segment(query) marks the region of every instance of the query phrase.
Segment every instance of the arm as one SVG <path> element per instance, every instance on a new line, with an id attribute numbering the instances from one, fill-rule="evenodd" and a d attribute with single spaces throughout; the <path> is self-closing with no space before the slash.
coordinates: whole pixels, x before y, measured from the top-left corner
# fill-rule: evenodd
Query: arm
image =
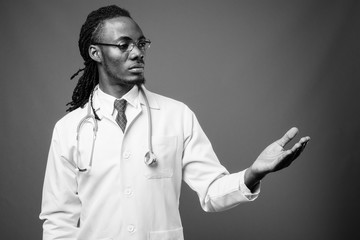
<path id="1" fill-rule="evenodd" d="M 246 171 L 244 177 L 244 181 L 247 187 L 251 190 L 258 184 L 260 180 L 264 178 L 269 173 L 278 171 L 287 167 L 299 156 L 306 146 L 307 142 L 310 140 L 310 137 L 302 137 L 291 149 L 287 150 L 284 149 L 285 145 L 289 142 L 295 137 L 298 132 L 298 129 L 294 127 L 289 130 L 284 136 L 267 147 L 258 157 L 251 166 Z"/>
<path id="2" fill-rule="evenodd" d="M 64 239 L 76 239 L 77 231 L 78 230 L 77 226 L 79 218 L 81 205 L 76 192 L 77 190 L 75 166 L 62 154 L 61 140 L 56 127 L 55 127 L 49 152 L 44 182 L 43 190 L 42 207 L 39 219 L 44 220 L 43 227 L 43 240 Z"/>
<path id="3" fill-rule="evenodd" d="M 183 179 L 193 190 L 197 192 L 202 207 L 206 212 L 223 211 L 229 209 L 243 202 L 247 202 L 255 200 L 259 194 L 260 190 L 259 184 L 255 186 L 255 191 L 251 193 L 244 184 L 244 171 L 232 174 L 230 174 L 220 163 L 214 151 L 210 142 L 200 126 L 194 114 L 191 111 L 184 120 L 186 132 L 186 137 L 184 143 L 182 163 L 183 163 Z"/>

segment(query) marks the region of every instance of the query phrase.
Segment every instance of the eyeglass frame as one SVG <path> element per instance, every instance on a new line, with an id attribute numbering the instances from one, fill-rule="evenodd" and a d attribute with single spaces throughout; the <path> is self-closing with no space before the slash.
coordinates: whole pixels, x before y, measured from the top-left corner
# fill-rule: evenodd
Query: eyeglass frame
<path id="1" fill-rule="evenodd" d="M 136 41 L 132 40 L 128 43 L 129 45 L 127 49 L 126 50 L 122 50 L 121 46 L 122 44 L 113 44 L 107 43 L 95 42 L 91 43 L 94 45 L 107 46 L 117 47 L 120 51 L 124 53 L 127 52 L 129 53 L 130 52 L 134 49 L 135 45 L 140 51 L 145 52 L 149 47 L 150 49 L 151 41 L 148 39 L 143 38 L 145 39 L 140 39 Z M 142 49 L 139 45 L 140 42 L 144 42 L 149 44 L 148 47 Z"/>

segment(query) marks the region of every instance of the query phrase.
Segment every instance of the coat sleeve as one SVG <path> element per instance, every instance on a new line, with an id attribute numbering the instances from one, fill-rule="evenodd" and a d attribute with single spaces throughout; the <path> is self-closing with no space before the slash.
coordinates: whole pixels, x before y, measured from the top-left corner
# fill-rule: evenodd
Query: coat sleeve
<path id="1" fill-rule="evenodd" d="M 193 190 L 197 192 L 202 208 L 208 212 L 219 211 L 223 211 L 236 206 L 242 202 L 247 202 L 256 199 L 260 190 L 260 186 L 257 186 L 253 193 L 248 189 L 244 183 L 244 170 L 238 173 L 230 174 L 220 163 L 215 153 L 209 140 L 203 131 L 194 114 L 189 109 L 190 113 L 185 120 L 185 136 L 183 154 L 183 176 L 184 180 Z"/>
<path id="2" fill-rule="evenodd" d="M 70 154 L 63 155 L 62 144 L 59 136 L 57 126 L 55 126 L 51 142 L 48 158 L 44 182 L 43 188 L 42 205 L 40 216 L 40 220 L 44 220 L 43 225 L 43 240 L 68 239 L 76 239 L 81 205 L 80 201 L 77 195 L 76 170 L 74 165 L 67 158 Z"/>

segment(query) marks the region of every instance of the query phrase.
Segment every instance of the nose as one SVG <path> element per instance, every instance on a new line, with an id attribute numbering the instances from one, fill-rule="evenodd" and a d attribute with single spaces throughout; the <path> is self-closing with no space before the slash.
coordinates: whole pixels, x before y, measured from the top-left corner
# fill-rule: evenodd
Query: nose
<path id="1" fill-rule="evenodd" d="M 144 52 L 140 50 L 136 44 L 135 44 L 132 50 L 131 50 L 129 54 L 129 58 L 132 60 L 140 59 L 143 60 L 144 58 Z"/>

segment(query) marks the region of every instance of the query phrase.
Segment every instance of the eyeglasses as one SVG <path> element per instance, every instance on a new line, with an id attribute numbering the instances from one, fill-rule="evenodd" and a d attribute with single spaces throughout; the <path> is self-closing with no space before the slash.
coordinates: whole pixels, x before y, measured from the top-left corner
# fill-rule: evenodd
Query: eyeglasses
<path id="1" fill-rule="evenodd" d="M 116 47 L 122 52 L 131 52 L 134 48 L 136 44 L 137 48 L 143 52 L 144 52 L 150 47 L 151 41 L 148 39 L 141 39 L 135 42 L 134 40 L 130 39 L 129 40 L 121 42 L 122 43 L 116 44 L 102 43 L 98 42 L 94 42 L 91 44 L 95 45 L 110 46 Z"/>

